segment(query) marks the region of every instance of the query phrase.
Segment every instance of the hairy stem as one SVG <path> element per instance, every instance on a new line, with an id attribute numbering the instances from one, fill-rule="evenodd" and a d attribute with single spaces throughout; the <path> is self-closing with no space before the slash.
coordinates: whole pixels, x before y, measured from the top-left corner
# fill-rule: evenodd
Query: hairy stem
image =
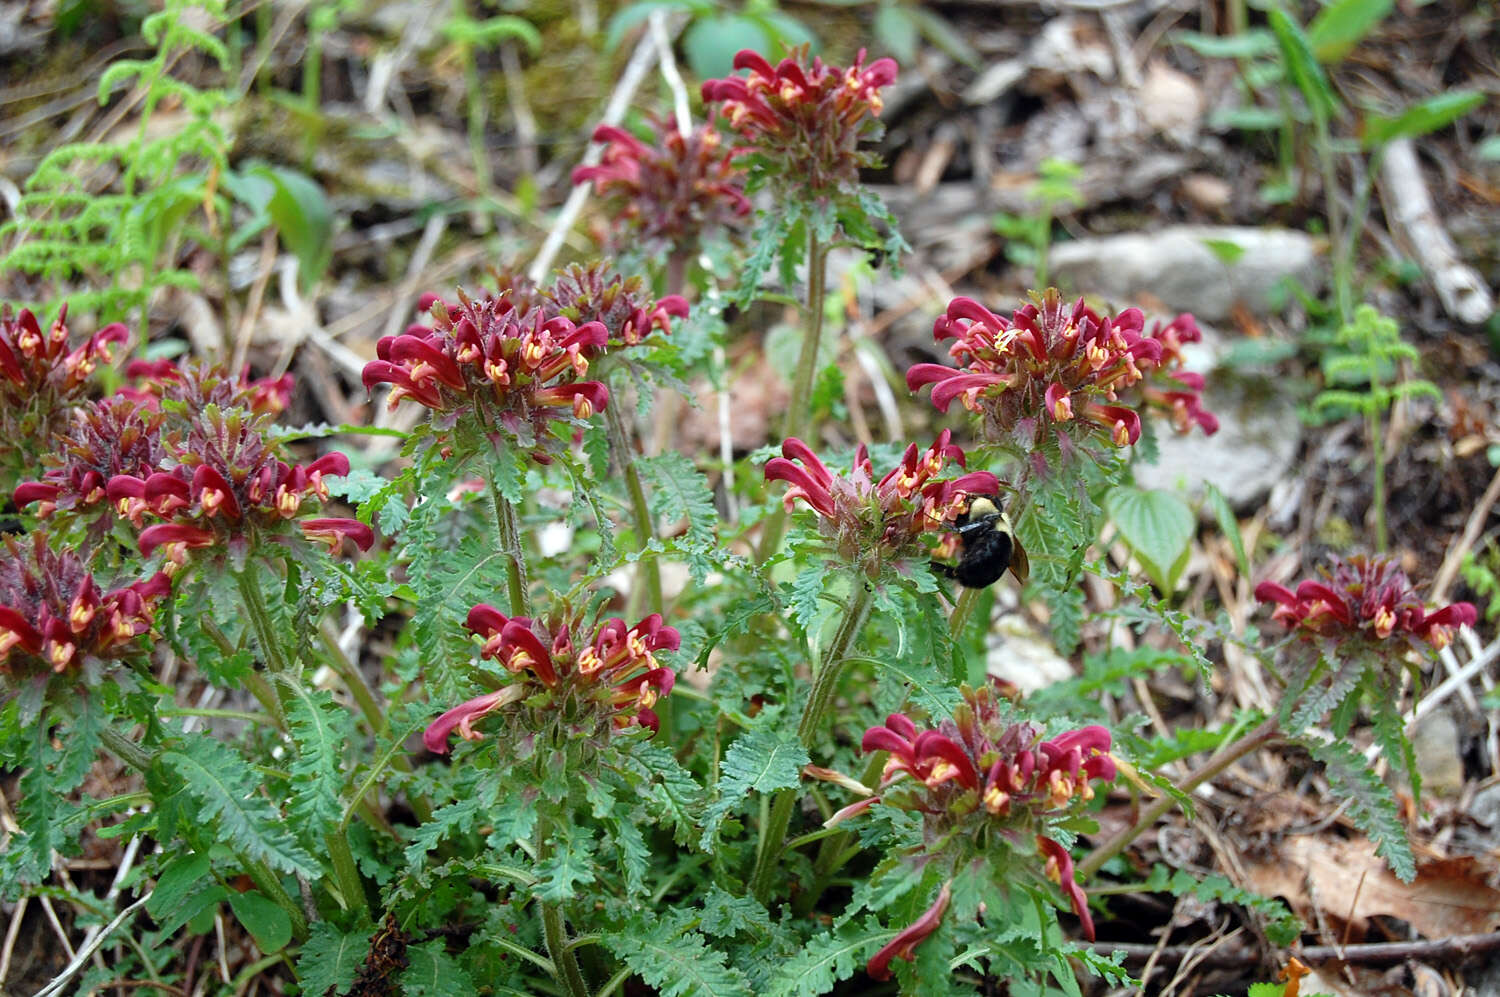
<path id="1" fill-rule="evenodd" d="M 610 445 L 618 464 L 623 471 L 629 497 L 634 527 L 638 538 L 637 550 L 644 551 L 655 536 L 654 525 L 643 484 L 635 462 L 629 433 L 618 405 L 608 404 L 604 410 Z M 644 580 L 648 611 L 662 613 L 664 605 L 660 567 L 656 556 L 644 556 L 638 563 L 639 572 L 638 580 Z M 639 584 L 630 598 L 632 619 L 638 611 Z M 619 396 L 612 394 L 612 401 Z"/>
<path id="2" fill-rule="evenodd" d="M 823 326 L 827 249 L 809 229 L 807 251 L 808 283 L 805 307 L 807 325 L 791 390 L 783 433 L 784 437 L 804 438 L 810 429 L 812 391 L 817 370 Z M 785 532 L 787 511 L 779 504 L 766 519 L 757 559 L 763 563 L 779 550 Z"/>
<path id="3" fill-rule="evenodd" d="M 1200 785 L 1220 774 L 1232 764 L 1253 751 L 1270 743 L 1279 736 L 1278 721 L 1274 717 L 1266 720 L 1236 741 L 1223 745 L 1201 766 L 1188 775 L 1178 786 L 1183 793 L 1190 793 Z M 1081 880 L 1091 877 L 1107 862 L 1153 825 L 1176 804 L 1174 796 L 1163 795 L 1142 812 L 1136 822 L 1130 827 L 1122 830 L 1100 845 L 1077 865 L 1075 877 Z"/>
<path id="4" fill-rule="evenodd" d="M 1385 553 L 1388 548 L 1385 483 L 1385 463 L 1383 447 L 1381 420 L 1378 411 L 1372 409 L 1367 416 L 1368 431 L 1372 453 L 1373 467 L 1373 496 L 1372 501 L 1375 523 L 1376 543 L 1377 553 Z"/>
<path id="5" fill-rule="evenodd" d="M 514 506 L 501 494 L 497 485 L 491 480 L 490 488 L 500 543 L 500 549 L 507 557 L 507 580 L 511 616 L 531 617 L 526 577 L 524 554 L 521 543 L 519 524 Z"/>
<path id="6" fill-rule="evenodd" d="M 574 949 L 570 946 L 564 916 L 559 905 L 545 901 L 537 900 L 542 922 L 544 941 L 555 970 L 556 979 L 568 997 L 589 997 L 589 990 L 578 963 Z M 547 856 L 550 821 L 545 815 L 538 815 L 538 861 Z"/>
<path id="7" fill-rule="evenodd" d="M 244 871 L 261 893 L 271 900 L 287 914 L 292 926 L 293 936 L 300 941 L 308 938 L 308 927 L 307 918 L 303 911 L 281 884 L 279 877 L 270 867 L 260 860 L 252 860 L 247 856 L 239 855 Z"/>
<path id="8" fill-rule="evenodd" d="M 814 677 L 811 693 L 798 725 L 797 734 L 803 746 L 810 749 L 824 725 L 827 714 L 834 700 L 843 666 L 854 647 L 873 606 L 873 590 L 856 574 L 850 603 L 844 616 L 824 652 L 822 661 Z M 770 815 L 761 830 L 754 870 L 750 882 L 753 893 L 763 904 L 769 901 L 774 876 L 793 809 L 800 794 L 797 788 L 779 790 L 774 799 Z"/>

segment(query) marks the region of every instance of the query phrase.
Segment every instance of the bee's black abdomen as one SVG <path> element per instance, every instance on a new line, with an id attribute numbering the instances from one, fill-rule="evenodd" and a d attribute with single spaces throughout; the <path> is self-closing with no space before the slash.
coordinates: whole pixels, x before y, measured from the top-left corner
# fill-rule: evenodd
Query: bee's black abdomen
<path id="1" fill-rule="evenodd" d="M 1013 547 L 1011 537 L 1008 533 L 992 529 L 978 530 L 965 539 L 963 554 L 958 564 L 949 569 L 946 573 L 967 588 L 981 588 L 991 585 L 1003 575 L 1010 563 Z"/>

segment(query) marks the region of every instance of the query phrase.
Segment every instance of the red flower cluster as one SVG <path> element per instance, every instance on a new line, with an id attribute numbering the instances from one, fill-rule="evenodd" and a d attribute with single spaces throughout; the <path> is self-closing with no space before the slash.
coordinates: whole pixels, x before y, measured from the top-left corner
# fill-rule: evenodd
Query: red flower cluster
<path id="1" fill-rule="evenodd" d="M 154 410 L 162 400 L 182 402 L 190 411 L 201 409 L 211 404 L 222 408 L 237 407 L 273 417 L 283 413 L 290 401 L 294 385 L 293 375 L 286 373 L 277 378 L 249 379 L 248 367 L 234 380 L 222 366 L 192 361 L 182 368 L 169 358 L 155 361 L 133 361 L 125 367 L 126 376 L 136 381 L 135 388 L 123 388 L 117 393 Z"/>
<path id="2" fill-rule="evenodd" d="M 835 476 L 801 439 L 789 438 L 783 442 L 783 457 L 772 458 L 765 466 L 765 479 L 786 481 L 790 486 L 783 500 L 788 511 L 799 498 L 813 508 L 831 531 L 840 556 L 852 563 L 864 558 L 888 559 L 910 553 L 919 537 L 957 519 L 967 507 L 969 495 L 998 493 L 999 481 L 988 471 L 971 472 L 951 479 L 938 479 L 948 461 L 965 466 L 965 452 L 951 441 L 951 431 L 944 429 L 932 446 L 923 452 L 910 443 L 899 464 L 877 480 L 865 446 L 858 447 L 849 476 Z M 878 559 L 865 565 L 872 572 L 879 569 Z"/>
<path id="3" fill-rule="evenodd" d="M 1095 934 L 1083 892 L 1072 877 L 1072 862 L 1066 849 L 1045 835 L 1049 819 L 1071 815 L 1094 795 L 1092 780 L 1113 781 L 1117 768 L 1110 757 L 1111 735 L 1103 726 L 1089 726 L 1040 741 L 1040 728 L 1030 723 L 1005 723 L 988 689 L 964 690 L 965 702 L 938 728 L 921 731 L 903 714 L 890 714 L 885 725 L 868 729 L 862 741 L 863 752 L 886 751 L 891 753 L 882 775 L 880 802 L 921 813 L 936 827 L 951 828 L 970 820 L 997 828 L 1015 845 L 1031 834 L 1045 863 L 1044 875 L 1061 886 L 1090 941 Z M 872 805 L 865 799 L 835 819 Z"/>
<path id="4" fill-rule="evenodd" d="M 329 495 L 324 477 L 348 474 L 348 457 L 334 451 L 309 464 L 293 466 L 276 458 L 263 438 L 263 419 L 240 409 L 221 410 L 211 405 L 194 416 L 183 432 L 167 434 L 172 466 L 145 474 L 118 474 L 106 482 L 106 494 L 121 515 L 139 527 L 146 513 L 165 521 L 143 529 L 137 541 L 144 555 L 164 545 L 174 566 L 186 563 L 188 549 L 224 547 L 236 558 L 242 557 L 262 539 L 284 539 L 289 524 L 295 524 L 302 536 L 327 541 L 334 549 L 343 538 L 351 539 L 362 549 L 369 549 L 374 539 L 371 527 L 356 520 L 341 518 L 297 519 L 307 499 L 326 501 Z"/>
<path id="5" fill-rule="evenodd" d="M 745 174 L 731 163 L 736 150 L 724 147 L 720 133 L 704 124 L 685 137 L 670 122 L 652 118 L 653 140 L 650 146 L 623 129 L 608 125 L 597 126 L 592 140 L 607 144 L 599 165 L 577 167 L 572 174 L 573 185 L 593 181 L 595 193 L 605 198 L 616 222 L 608 240 L 615 249 L 636 248 L 651 253 L 683 254 L 695 251 L 706 234 L 718 231 L 734 232 L 752 209 L 744 191 Z"/>
<path id="6" fill-rule="evenodd" d="M 644 281 L 639 276 L 623 277 L 606 264 L 597 263 L 587 267 L 574 264 L 558 275 L 552 287 L 545 292 L 545 298 L 563 317 L 579 326 L 594 322 L 602 323 L 607 331 L 607 348 L 614 349 L 638 345 L 658 331 L 665 335 L 671 334 L 671 319 L 687 319 L 690 306 L 684 297 L 673 294 L 652 302 L 646 291 Z"/>
<path id="7" fill-rule="evenodd" d="M 10 678 L 49 672 L 59 673 L 73 667 L 126 658 L 139 649 L 136 638 L 150 631 L 157 603 L 171 591 L 166 573 L 104 592 L 75 552 L 53 552 L 43 531 L 33 531 L 30 544 L 9 536 L 0 537 L 0 673 Z"/>
<path id="8" fill-rule="evenodd" d="M 485 639 L 481 654 L 524 679 L 496 691 L 470 700 L 443 713 L 424 731 L 424 744 L 434 753 L 446 753 L 449 738 L 455 729 L 467 740 L 482 739 L 472 726 L 475 721 L 509 704 L 542 693 L 550 694 L 549 705 L 561 705 L 570 700 L 583 711 L 574 718 L 587 721 L 607 718 L 612 727 L 621 728 L 636 724 L 656 730 L 659 722 L 652 706 L 673 689 L 676 673 L 658 663 L 652 652 L 678 649 L 681 640 L 677 629 L 663 625 L 661 614 L 653 614 L 629 629 L 619 617 L 607 620 L 579 650 L 572 636 L 579 622 L 562 618 L 552 623 L 521 617 L 508 618 L 487 603 L 473 606 L 466 623 L 470 631 Z"/>
<path id="9" fill-rule="evenodd" d="M 451 428 L 461 415 L 470 415 L 488 432 L 503 430 L 525 449 L 539 448 L 549 422 L 559 417 L 558 409 L 568 410 L 575 418 L 586 419 L 607 405 L 609 392 L 601 382 L 577 380 L 587 374 L 590 358 L 606 345 L 609 332 L 601 322 L 577 324 L 562 316 L 548 317 L 540 307 L 519 311 L 507 293 L 474 301 L 460 291 L 458 305 L 448 306 L 433 295 L 425 295 L 419 307 L 431 315 L 433 326 L 413 325 L 400 335 L 379 340 L 376 359 L 365 366 L 362 378 L 367 391 L 381 383 L 391 383 L 390 407 L 408 396 L 444 417 L 439 428 Z M 539 449 L 533 456 L 546 459 Z"/>
<path id="10" fill-rule="evenodd" d="M 756 165 L 759 178 L 774 178 L 779 187 L 806 199 L 848 190 L 858 182 L 858 168 L 875 164 L 874 156 L 857 150 L 860 140 L 878 131 L 876 120 L 883 106 L 879 90 L 895 80 L 898 68 L 893 59 L 882 58 L 865 67 L 863 49 L 848 69 L 826 65 L 816 57 L 806 66 L 806 47 L 797 49 L 774 68 L 754 50 L 740 50 L 733 62 L 735 70 L 749 69 L 749 76 L 706 81 L 700 90 L 705 103 L 722 102 L 724 114 L 752 152 L 764 157 L 765 163 Z"/>
<path id="11" fill-rule="evenodd" d="M 120 475 L 148 476 L 161 467 L 166 453 L 161 438 L 162 413 L 147 408 L 131 398 L 116 395 L 75 411 L 74 425 L 58 436 L 53 452 L 42 457 L 47 469 L 40 480 L 24 482 L 15 489 L 14 501 L 18 508 L 39 501 L 38 516 L 45 519 L 55 512 L 85 514 L 99 509 L 109 515 L 106 490 L 109 480 Z"/>
<path id="12" fill-rule="evenodd" d="M 1144 335 L 1142 313 L 1133 307 L 1110 319 L 1091 310 L 1081 298 L 1069 309 L 1054 288 L 1040 298 L 1004 319 L 967 297 L 955 298 L 933 326 L 936 341 L 954 340 L 948 350 L 958 367 L 929 363 L 916 364 L 907 372 L 907 385 L 913 392 L 932 384 L 932 403 L 945 413 L 955 399 L 983 418 L 986 435 L 1029 449 L 1038 445 L 1053 431 L 1065 442 L 1064 424 L 1077 420 L 1101 429 L 1115 446 L 1135 444 L 1141 432 L 1140 414 L 1122 401 L 1121 393 L 1154 375 L 1155 384 L 1142 386 L 1146 402 L 1167 407 L 1180 431 L 1196 421 L 1208 434 L 1218 430 L 1217 420 L 1201 408 L 1198 393 L 1204 385 L 1201 376 L 1180 370 L 1181 344 L 1200 338 L 1196 325 L 1188 315 Z"/>
<path id="13" fill-rule="evenodd" d="M 1478 610 L 1468 602 L 1456 602 L 1429 614 L 1410 582 L 1391 557 L 1354 555 L 1346 559 L 1330 554 L 1328 566 L 1320 569 L 1323 580 L 1303 580 L 1294 592 L 1277 583 L 1264 580 L 1253 591 L 1259 601 L 1277 604 L 1271 616 L 1302 636 L 1385 641 L 1393 635 L 1414 644 L 1419 641 L 1439 650 L 1450 642 L 1454 628 L 1476 623 Z"/>
<path id="14" fill-rule="evenodd" d="M 45 442 L 66 422 L 73 407 L 84 402 L 90 378 L 100 362 L 109 363 L 112 359 L 112 347 L 128 338 L 127 328 L 118 322 L 105 327 L 78 346 L 70 349 L 64 304 L 58 318 L 45 333 L 34 314 L 25 308 L 16 317 L 8 307 L 0 311 L 0 434 L 0 458 L 6 463 L 25 463 L 29 449 Z"/>

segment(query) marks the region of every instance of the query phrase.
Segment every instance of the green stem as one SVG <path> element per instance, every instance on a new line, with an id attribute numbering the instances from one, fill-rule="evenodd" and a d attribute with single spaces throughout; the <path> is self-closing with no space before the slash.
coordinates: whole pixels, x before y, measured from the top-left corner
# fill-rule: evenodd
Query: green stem
<path id="1" fill-rule="evenodd" d="M 133 741 L 107 724 L 101 727 L 99 733 L 104 746 L 122 762 L 144 774 L 148 771 L 152 763 L 152 756 Z"/>
<path id="2" fill-rule="evenodd" d="M 1388 540 L 1386 514 L 1385 475 L 1385 463 L 1380 419 L 1377 412 L 1371 411 L 1367 417 L 1373 463 L 1373 507 L 1375 523 L 1377 553 L 1384 553 L 1388 548 Z"/>
<path id="3" fill-rule="evenodd" d="M 1325 198 L 1330 238 L 1334 255 L 1333 263 L 1336 300 L 1340 323 L 1347 324 L 1352 318 L 1352 240 L 1355 234 L 1350 233 L 1351 243 L 1346 253 L 1344 236 L 1345 222 L 1337 204 L 1337 174 L 1326 116 L 1320 110 L 1314 109 L 1315 136 Z"/>
<path id="4" fill-rule="evenodd" d="M 519 525 L 514 507 L 500 492 L 496 484 L 491 481 L 491 493 L 500 541 L 500 548 L 507 558 L 507 578 L 511 616 L 531 617 L 526 579 L 524 554 L 521 543 Z"/>
<path id="5" fill-rule="evenodd" d="M 556 970 L 555 977 L 568 997 L 589 997 L 589 992 L 574 951 L 570 946 L 564 916 L 559 905 L 538 899 L 537 903 L 541 914 L 544 939 L 549 956 Z M 550 822 L 546 816 L 539 816 L 537 828 L 538 834 L 538 861 L 546 857 L 548 850 L 547 838 Z"/>
<path id="6" fill-rule="evenodd" d="M 619 405 L 609 403 L 604 410 L 611 449 L 625 476 L 634 526 L 638 539 L 638 551 L 645 551 L 651 539 L 655 538 L 654 524 L 644 488 L 634 457 L 634 449 Z M 640 579 L 644 579 L 648 608 L 651 612 L 663 612 L 664 600 L 659 562 L 654 555 L 646 555 L 639 560 Z M 631 618 L 634 619 L 639 610 L 637 594 L 640 590 L 639 584 L 631 597 Z M 612 402 L 620 396 L 611 393 Z"/>
<path id="7" fill-rule="evenodd" d="M 345 835 L 338 831 L 332 831 L 324 834 L 323 839 L 329 854 L 336 884 L 343 899 L 343 908 L 361 914 L 363 920 L 370 920 L 370 912 L 362 881 Z"/>
<path id="8" fill-rule="evenodd" d="M 266 603 L 257 572 L 252 566 L 236 573 L 236 580 L 249 622 L 264 655 L 268 669 L 275 674 L 287 674 L 290 670 L 290 664 Z"/>
<path id="9" fill-rule="evenodd" d="M 823 329 L 827 250 L 810 228 L 807 248 L 808 285 L 805 306 L 807 327 L 803 340 L 791 391 L 783 433 L 784 437 L 804 439 L 810 430 L 811 398 Z M 787 514 L 784 506 L 778 504 L 766 519 L 757 561 L 763 563 L 778 551 L 785 533 Z"/>
<path id="10" fill-rule="evenodd" d="M 802 892 L 794 909 L 794 913 L 804 916 L 812 912 L 834 876 L 860 850 L 853 844 L 854 834 L 840 827 L 837 835 L 823 839 L 814 862 L 814 883 L 812 888 Z M 885 751 L 875 751 L 869 757 L 859 781 L 867 787 L 877 787 L 888 755 Z"/>
<path id="11" fill-rule="evenodd" d="M 854 647 L 873 606 L 873 590 L 857 572 L 854 576 L 854 591 L 847 610 L 825 651 L 797 730 L 798 737 L 804 748 L 810 749 L 823 728 L 827 714 L 834 700 L 843 665 Z M 762 826 L 751 884 L 754 895 L 764 904 L 769 901 L 773 878 L 794 806 L 800 794 L 796 787 L 777 791 L 769 818 Z"/>
<path id="12" fill-rule="evenodd" d="M 950 633 L 954 642 L 961 642 L 966 628 L 981 595 L 981 590 L 973 588 L 964 588 L 960 594 L 950 618 Z"/>
<path id="13" fill-rule="evenodd" d="M 325 619 L 320 625 L 320 633 L 329 655 L 327 660 L 334 672 L 338 674 L 355 700 L 368 724 L 372 733 L 379 735 L 388 730 L 388 720 L 373 690 L 366 681 L 357 664 L 346 656 L 330 623 Z"/>
<path id="14" fill-rule="evenodd" d="M 1218 775 L 1239 759 L 1276 739 L 1279 734 L 1277 719 L 1273 717 L 1266 720 L 1238 740 L 1222 746 L 1201 766 L 1188 775 L 1177 787 L 1184 793 L 1190 793 L 1200 785 Z M 1076 866 L 1075 878 L 1081 881 L 1092 876 L 1107 862 L 1148 829 L 1175 805 L 1176 797 L 1164 794 L 1142 812 L 1134 825 L 1117 833 L 1095 849 Z"/>

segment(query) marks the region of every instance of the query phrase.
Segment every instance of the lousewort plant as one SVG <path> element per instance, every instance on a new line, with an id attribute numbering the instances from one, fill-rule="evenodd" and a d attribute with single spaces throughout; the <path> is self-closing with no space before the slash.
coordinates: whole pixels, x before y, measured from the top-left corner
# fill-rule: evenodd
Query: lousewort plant
<path id="1" fill-rule="evenodd" d="M 1411 767 L 1407 709 L 1478 615 L 1468 602 L 1429 608 L 1395 559 L 1343 557 L 1291 587 L 1263 581 L 1270 636 L 1230 624 L 1213 602 L 1270 542 L 1244 543 L 1229 505 L 1208 495 L 1234 557 L 1190 557 L 1200 523 L 1186 499 L 1156 491 L 1180 540 L 1148 585 L 1128 557 L 1153 563 L 1124 502 L 1159 427 L 1211 436 L 1218 426 L 1203 376 L 1186 369 L 1197 322 L 1042 289 L 1009 311 L 962 296 L 912 304 L 935 322 L 931 354 L 865 366 L 877 334 L 834 342 L 855 295 L 827 282 L 834 249 L 883 251 L 847 274 L 898 263 L 905 242 L 862 174 L 876 164 L 896 63 L 861 52 L 842 66 L 797 46 L 778 60 L 743 50 L 731 76 L 700 85 L 710 123 L 648 117 L 640 131 L 601 126 L 602 162 L 574 171 L 574 203 L 595 193 L 597 212 L 563 241 L 602 231 L 604 258 L 565 266 L 496 260 L 488 291 L 422 295 L 416 322 L 370 345 L 361 378 L 376 424 L 289 424 L 294 417 L 359 422 L 361 399 L 320 412 L 338 378 L 300 392 L 283 365 L 242 370 L 169 353 L 159 308 L 140 308 L 144 341 L 116 373 L 123 326 L 81 341 L 25 312 L 0 318 L 0 393 L 7 508 L 0 540 L 0 758 L 8 775 L 0 899 L 78 908 L 55 932 L 96 925 L 52 990 L 179 986 L 196 992 L 626 994 L 804 997 L 836 993 L 1035 994 L 1142 988 L 1118 952 L 1120 893 L 1210 897 L 1224 913 L 1250 907 L 1276 947 L 1302 931 L 1282 905 L 1186 869 L 1150 871 L 1158 824 L 1179 802 L 1258 749 L 1290 747 L 1285 766 L 1326 784 L 1400 876 L 1416 873 L 1402 810 L 1363 752 Z M 1154 711 L 1144 681 L 1160 671 L 1216 688 L 1227 647 L 1259 665 L 1251 710 Z M 1029 693 L 992 679 L 1014 652 L 990 625 L 1000 611 L 1023 616 L 1080 671 Z M 259 190 L 251 177 L 300 191 L 294 171 L 214 162 L 197 171 L 184 211 Z M 456 14 L 448 31 L 469 47 L 532 27 L 506 14 L 476 24 Z M 170 2 L 146 34 L 220 41 Z M 902 369 L 912 395 L 896 401 L 868 372 Z M 81 853 L 130 866 L 118 877 L 64 862 Z M 251 229 L 194 249 L 212 257 Z M 241 293 L 225 280 L 205 300 Z"/>

